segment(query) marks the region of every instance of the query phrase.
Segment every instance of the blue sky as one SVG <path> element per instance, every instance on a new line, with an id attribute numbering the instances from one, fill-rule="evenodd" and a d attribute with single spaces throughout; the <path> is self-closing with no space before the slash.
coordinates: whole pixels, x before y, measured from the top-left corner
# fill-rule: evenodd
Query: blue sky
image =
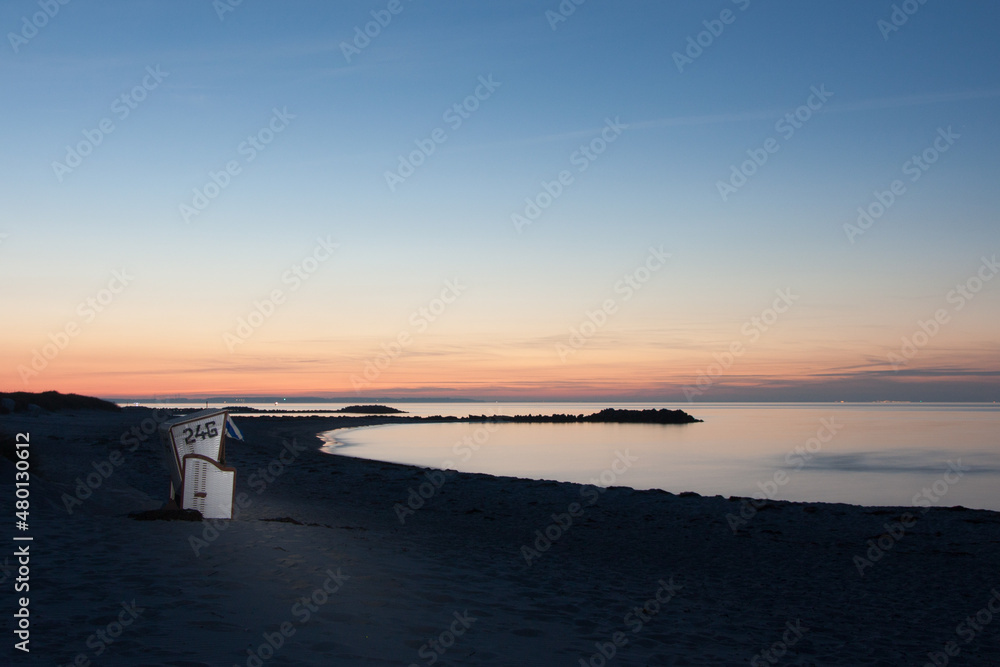
<path id="1" fill-rule="evenodd" d="M 773 299 L 775 289 L 793 288 L 802 298 L 703 398 L 827 396 L 832 385 L 849 398 L 926 397 L 996 400 L 1000 280 L 990 284 L 912 360 L 904 374 L 886 372 L 886 356 L 1000 245 L 997 218 L 998 7 L 984 2 L 923 4 L 894 32 L 879 27 L 894 14 L 892 2 L 586 2 L 553 28 L 545 12 L 558 11 L 558 2 L 461 3 L 408 0 L 366 47 L 346 58 L 342 47 L 389 2 L 244 2 L 221 14 L 212 2 L 68 2 L 25 43 L 14 37 L 41 6 L 18 0 L 0 8 L 6 43 L 0 61 L 6 91 L 0 172 L 6 192 L 0 253 L 5 312 L 19 326 L 5 334 L 7 385 L 18 388 L 65 387 L 98 394 L 269 390 L 350 393 L 351 379 L 451 277 L 466 282 L 469 290 L 370 387 L 397 393 L 456 391 L 509 396 L 621 395 L 674 399 Z M 565 364 L 554 347 L 644 259 L 650 246 L 664 246 L 672 260 Z M 261 297 L 282 286 L 280 275 L 330 234 L 341 250 L 233 353 L 222 339 Z M 122 265 L 132 268 L 136 281 L 38 375 L 26 380 L 18 370 Z M 843 227 L 898 178 L 907 189 L 876 223 L 850 243 Z M 510 219 L 565 169 L 574 180 L 538 219 L 518 233 Z M 440 127 L 447 139 L 393 192 L 384 175 Z M 241 169 L 205 210 L 185 221 L 179 209 L 234 159 Z M 717 184 L 771 138 L 781 147 L 724 201 Z M 577 150 L 599 135 L 608 118 L 629 125 L 583 173 L 570 161 Z M 107 118 L 115 128 L 61 181 L 52 167 Z M 901 169 L 948 129 L 957 138 L 915 183 Z M 776 130 L 776 121 L 806 103 L 815 88 L 833 93 L 790 137 Z M 238 147 L 269 124 L 275 110 L 294 117 L 250 163 Z M 443 114 L 475 92 L 482 77 L 500 84 L 453 130 Z M 166 73 L 124 119 L 114 101 L 148 78 L 147 68 Z M 704 51 L 679 71 L 674 56 L 701 34 Z"/>

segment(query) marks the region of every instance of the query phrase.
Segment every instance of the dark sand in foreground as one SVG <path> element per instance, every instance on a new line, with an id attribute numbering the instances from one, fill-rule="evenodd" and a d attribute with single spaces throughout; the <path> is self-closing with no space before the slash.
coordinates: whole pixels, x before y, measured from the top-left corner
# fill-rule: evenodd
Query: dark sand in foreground
<path id="1" fill-rule="evenodd" d="M 0 416 L 0 431 L 31 433 L 32 465 L 31 654 L 9 651 L 22 664 L 181 665 L 581 665 L 811 665 L 922 665 L 953 641 L 954 665 L 1000 665 L 1000 612 L 1000 587 L 1000 513 L 948 508 L 869 508 L 836 504 L 769 503 L 734 533 L 725 517 L 740 510 L 739 500 L 613 488 L 601 493 L 579 485 L 450 472 L 424 505 L 401 523 L 395 508 L 429 480 L 426 469 L 323 454 L 316 433 L 338 427 L 381 422 L 381 418 L 333 417 L 238 418 L 248 441 L 230 443 L 227 462 L 238 468 L 237 489 L 247 505 L 233 522 L 135 521 L 126 514 L 161 506 L 168 487 L 154 435 L 131 452 L 121 435 L 156 413 L 150 412 Z M 64 498 L 117 449 L 123 460 L 89 497 L 67 511 Z M 14 465 L 3 459 L 3 507 L 12 506 Z M 869 541 L 881 538 L 889 548 L 860 575 L 857 559 L 878 555 Z M 907 513 L 917 519 L 894 538 L 884 534 Z M 4 561 L 5 589 L 10 590 L 13 562 Z M 548 549 L 537 536 L 547 530 L 554 539 Z M 529 567 L 522 546 L 538 551 Z M 275 476 L 251 476 L 270 465 Z M 579 502 L 570 526 L 563 516 Z"/>

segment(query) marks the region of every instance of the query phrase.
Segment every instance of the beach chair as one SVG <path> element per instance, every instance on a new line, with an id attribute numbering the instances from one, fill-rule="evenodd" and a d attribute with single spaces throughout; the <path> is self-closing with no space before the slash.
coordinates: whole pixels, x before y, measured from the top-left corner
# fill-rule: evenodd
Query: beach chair
<path id="1" fill-rule="evenodd" d="M 225 410 L 209 409 L 183 415 L 163 422 L 159 428 L 164 463 L 170 474 L 170 498 L 180 509 L 195 509 L 201 512 L 205 518 L 231 518 L 233 493 L 235 486 L 235 469 L 225 466 L 225 448 L 227 436 L 242 440 L 242 436 Z"/>
<path id="2" fill-rule="evenodd" d="M 235 468 L 224 466 L 205 456 L 197 454 L 188 454 L 183 458 L 184 472 L 181 492 L 182 508 L 198 510 L 206 519 L 231 519 L 235 488 Z"/>

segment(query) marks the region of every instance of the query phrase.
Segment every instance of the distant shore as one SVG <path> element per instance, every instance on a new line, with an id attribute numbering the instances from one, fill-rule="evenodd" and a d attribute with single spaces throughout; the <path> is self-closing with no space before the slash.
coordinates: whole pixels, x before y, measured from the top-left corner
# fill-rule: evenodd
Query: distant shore
<path id="1" fill-rule="evenodd" d="M 635 423 L 658 424 L 685 424 L 703 422 L 680 409 L 619 409 L 607 408 L 590 414 L 566 414 L 562 413 L 533 415 L 470 415 L 465 417 L 436 415 L 426 416 L 411 415 L 406 418 L 410 421 L 417 421 L 443 423 L 459 422 L 528 423 Z M 347 407 L 336 410 L 292 410 L 278 409 L 274 410 L 234 406 L 224 406 L 212 409 L 226 410 L 233 414 L 242 414 L 251 416 L 270 415 L 303 415 L 352 414 L 369 416 L 378 415 L 406 415 L 405 411 L 382 405 L 361 405 Z M 194 411 L 198 408 L 184 408 L 176 412 Z M 147 409 L 126 406 L 124 410 Z"/>
<path id="2" fill-rule="evenodd" d="M 797 665 L 924 664 L 954 644 L 964 665 L 1000 664 L 999 618 L 971 635 L 955 631 L 958 624 L 990 606 L 1000 585 L 1000 513 L 952 508 L 876 508 L 837 504 L 762 502 L 735 527 L 729 516 L 741 516 L 745 499 L 591 486 L 440 471 L 325 454 L 317 434 L 337 428 L 420 420 L 411 416 L 257 417 L 239 420 L 247 442 L 230 442 L 227 463 L 237 468 L 238 517 L 231 521 L 197 523 L 129 520 L 128 512 L 157 508 L 166 498 L 167 480 L 153 432 L 168 411 L 17 413 L 0 417 L 0 432 L 31 436 L 33 561 L 32 654 L 50 664 L 71 664 L 79 655 L 101 664 L 310 665 L 435 664 L 704 665 L 768 663 L 766 655 Z M 94 638 L 117 620 L 124 607 L 137 615 L 112 643 Z M 14 463 L 4 458 L 2 494 L 13 498 Z"/>

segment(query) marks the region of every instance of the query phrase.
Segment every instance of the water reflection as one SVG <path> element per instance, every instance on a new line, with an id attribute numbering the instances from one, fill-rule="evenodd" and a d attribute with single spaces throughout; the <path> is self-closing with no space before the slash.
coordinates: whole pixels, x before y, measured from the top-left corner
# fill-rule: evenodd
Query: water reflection
<path id="1" fill-rule="evenodd" d="M 1000 510 L 1000 413 L 995 406 L 930 406 L 922 411 L 911 405 L 849 406 L 837 404 L 800 406 L 687 406 L 687 410 L 705 422 L 687 425 L 607 424 L 500 424 L 484 435 L 482 424 L 406 424 L 330 432 L 329 451 L 352 456 L 488 474 L 599 484 L 599 474 L 610 466 L 619 453 L 627 452 L 638 460 L 615 484 L 641 489 L 658 488 L 673 492 L 693 491 L 706 495 L 768 496 L 780 499 L 880 505 L 911 505 L 915 496 L 949 470 L 949 462 L 959 461 L 968 473 L 950 487 L 940 504 Z M 824 423 L 837 425 L 822 438 Z"/>

